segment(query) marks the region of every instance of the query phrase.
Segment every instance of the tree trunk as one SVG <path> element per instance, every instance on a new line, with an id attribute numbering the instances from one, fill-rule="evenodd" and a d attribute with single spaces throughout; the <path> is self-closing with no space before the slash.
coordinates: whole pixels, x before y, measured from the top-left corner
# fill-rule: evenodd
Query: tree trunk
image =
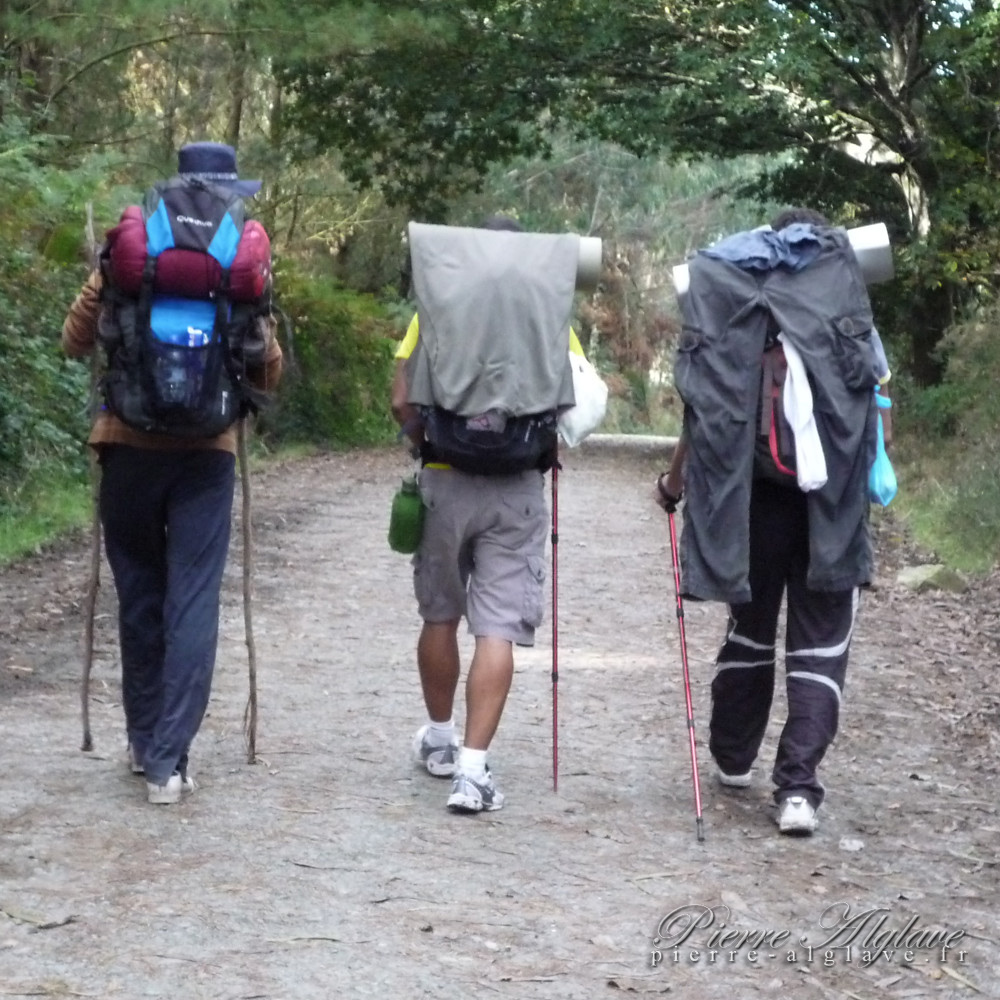
<path id="1" fill-rule="evenodd" d="M 225 141 L 234 147 L 238 148 L 244 107 L 248 90 L 249 60 L 248 46 L 245 37 L 240 36 L 232 43 L 231 64 L 228 76 L 228 88 L 231 96 L 228 108 L 228 116 L 225 128 Z"/>

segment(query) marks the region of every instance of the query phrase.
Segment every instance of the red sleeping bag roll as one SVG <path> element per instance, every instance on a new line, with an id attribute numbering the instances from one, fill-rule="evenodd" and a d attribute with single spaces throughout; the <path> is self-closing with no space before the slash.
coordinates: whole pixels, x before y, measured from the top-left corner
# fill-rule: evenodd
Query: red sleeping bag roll
<path id="1" fill-rule="evenodd" d="M 221 266 L 211 255 L 197 251 L 180 249 L 168 249 L 159 255 L 154 276 L 154 290 L 159 293 L 195 298 L 206 298 L 217 289 L 221 278 Z M 145 225 L 140 206 L 131 206 L 125 209 L 117 226 L 107 232 L 112 274 L 117 286 L 128 295 L 138 295 L 147 258 Z M 270 273 L 270 248 L 269 237 L 261 224 L 255 220 L 246 220 L 230 273 L 230 300 L 241 302 L 254 301 L 264 292 Z"/>

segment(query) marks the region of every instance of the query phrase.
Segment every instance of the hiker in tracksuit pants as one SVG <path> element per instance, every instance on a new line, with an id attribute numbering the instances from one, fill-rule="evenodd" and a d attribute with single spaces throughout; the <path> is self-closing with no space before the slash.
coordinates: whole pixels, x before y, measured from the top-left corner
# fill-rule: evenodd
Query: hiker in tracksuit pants
<path id="1" fill-rule="evenodd" d="M 831 230 L 817 214 L 798 209 L 777 220 L 766 240 L 754 231 L 717 254 L 705 252 L 691 261 L 691 285 L 683 303 L 685 324 L 674 377 L 685 404 L 684 431 L 670 470 L 659 478 L 654 496 L 668 510 L 686 496 L 681 553 L 683 588 L 688 597 L 727 602 L 730 619 L 713 681 L 709 747 L 722 785 L 746 788 L 767 727 L 775 684 L 777 627 L 783 597 L 788 597 L 785 660 L 788 716 L 781 733 L 772 774 L 782 833 L 811 834 L 825 793 L 816 771 L 836 734 L 860 587 L 870 582 L 873 566 L 868 517 L 867 471 L 874 456 L 875 386 L 888 379 L 888 368 L 860 273 L 843 230 Z M 786 350 L 800 355 L 814 400 L 813 414 L 825 464 L 826 481 L 804 488 L 795 473 L 775 464 L 761 440 L 761 357 L 781 332 Z M 774 241 L 780 231 L 797 222 L 801 243 Z M 779 246 L 778 260 L 762 264 L 762 252 Z"/>
<path id="2" fill-rule="evenodd" d="M 858 603 L 858 588 L 828 592 L 810 590 L 806 582 L 808 563 L 808 516 L 805 493 L 758 478 L 751 492 L 749 577 L 753 600 L 729 606 L 730 619 L 712 687 L 710 750 L 723 775 L 740 776 L 748 774 L 761 746 L 770 713 L 775 677 L 776 633 L 783 594 L 787 593 L 785 661 L 788 716 L 780 737 L 773 773 L 774 784 L 788 795 L 803 795 L 816 810 L 825 794 L 815 772 L 837 731 L 849 649 Z"/>

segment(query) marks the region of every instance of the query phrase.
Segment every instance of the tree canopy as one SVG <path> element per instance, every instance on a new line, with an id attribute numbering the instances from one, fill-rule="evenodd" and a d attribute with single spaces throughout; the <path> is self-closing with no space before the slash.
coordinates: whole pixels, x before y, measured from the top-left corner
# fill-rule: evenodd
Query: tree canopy
<path id="1" fill-rule="evenodd" d="M 396 2 L 388 10 L 434 11 L 419 31 L 351 48 L 335 60 L 289 59 L 280 62 L 279 77 L 294 96 L 287 118 L 311 144 L 340 150 L 348 177 L 362 185 L 374 185 L 418 214 L 440 217 L 455 191 L 476 186 L 491 163 L 503 162 L 518 152 L 546 152 L 556 129 L 611 140 L 630 151 L 693 158 L 786 153 L 782 165 L 763 173 L 749 190 L 790 202 L 806 202 L 844 223 L 886 220 L 896 244 L 912 246 L 905 257 L 906 298 L 919 300 L 917 311 L 898 320 L 915 328 L 912 362 L 925 380 L 935 376 L 934 346 L 957 310 L 995 292 L 1000 173 L 994 148 L 1000 102 L 1000 11 L 988 0 L 738 0 L 730 3 L 579 0 L 438 0 L 433 4 Z"/>
<path id="2" fill-rule="evenodd" d="M 50 138 L 43 150 L 50 164 L 75 165 L 82 151 L 116 153 L 123 183 L 148 169 L 169 170 L 179 143 L 208 134 L 239 144 L 241 164 L 271 178 L 263 211 L 276 239 L 327 239 L 357 224 L 330 225 L 330 206 L 346 220 L 358 214 L 338 190 L 332 203 L 329 178 L 343 176 L 416 217 L 445 222 L 460 194 L 477 188 L 490 169 L 519 157 L 546 156 L 564 137 L 611 142 L 631 153 L 690 163 L 757 155 L 765 165 L 756 177 L 730 190 L 772 201 L 809 204 L 843 225 L 885 220 L 897 251 L 901 277 L 879 303 L 890 330 L 905 331 L 905 353 L 919 380 L 933 383 L 941 373 L 937 346 L 952 320 L 998 294 L 1000 172 L 994 150 L 1000 102 L 1000 10 L 995 0 L 619 0 L 383 0 L 379 3 L 261 0 L 166 0 L 154 6 L 130 0 L 4 0 L 0 5 L 0 121 L 10 135 L 19 123 Z"/>
<path id="3" fill-rule="evenodd" d="M 872 291 L 905 406 L 923 441 L 948 441 L 948 474 L 972 489 L 975 518 L 994 516 L 996 456 L 967 445 L 996 415 L 988 380 L 968 374 L 991 371 L 1000 279 L 1000 196 L 996 142 L 1000 101 L 1000 3 L 996 0 L 348 0 L 0 0 L 0 348 L 7 359 L 0 380 L 0 508 L 38 468 L 71 461 L 84 423 L 85 372 L 60 358 L 55 336 L 86 262 L 81 240 L 86 204 L 91 202 L 98 236 L 150 181 L 173 171 L 178 146 L 194 139 L 220 139 L 238 146 L 241 173 L 266 180 L 253 209 L 272 235 L 279 289 L 286 289 L 288 354 L 302 374 L 284 427 L 322 436 L 337 416 L 339 429 L 382 426 L 380 375 L 389 363 L 382 338 L 410 308 L 397 298 L 406 218 L 465 222 L 502 207 L 535 228 L 601 235 L 608 251 L 600 291 L 583 302 L 574 321 L 626 406 L 622 425 L 670 431 L 670 385 L 649 375 L 671 352 L 676 334 L 670 264 L 723 235 L 767 220 L 776 205 L 808 204 L 844 226 L 886 221 L 895 249 L 897 279 Z"/>

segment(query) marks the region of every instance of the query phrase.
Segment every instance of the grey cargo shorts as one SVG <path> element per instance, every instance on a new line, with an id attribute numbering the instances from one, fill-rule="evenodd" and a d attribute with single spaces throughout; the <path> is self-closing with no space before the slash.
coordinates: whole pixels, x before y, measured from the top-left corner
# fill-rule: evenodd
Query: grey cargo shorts
<path id="1" fill-rule="evenodd" d="M 542 621 L 548 515 L 542 474 L 535 470 L 504 476 L 478 476 L 450 469 L 426 467 L 420 473 L 420 490 L 427 509 L 421 544 L 413 558 L 414 589 L 421 618 L 430 623 L 450 621 L 466 616 L 470 632 L 476 636 L 502 638 L 519 645 L 533 646 L 535 630 Z"/>

